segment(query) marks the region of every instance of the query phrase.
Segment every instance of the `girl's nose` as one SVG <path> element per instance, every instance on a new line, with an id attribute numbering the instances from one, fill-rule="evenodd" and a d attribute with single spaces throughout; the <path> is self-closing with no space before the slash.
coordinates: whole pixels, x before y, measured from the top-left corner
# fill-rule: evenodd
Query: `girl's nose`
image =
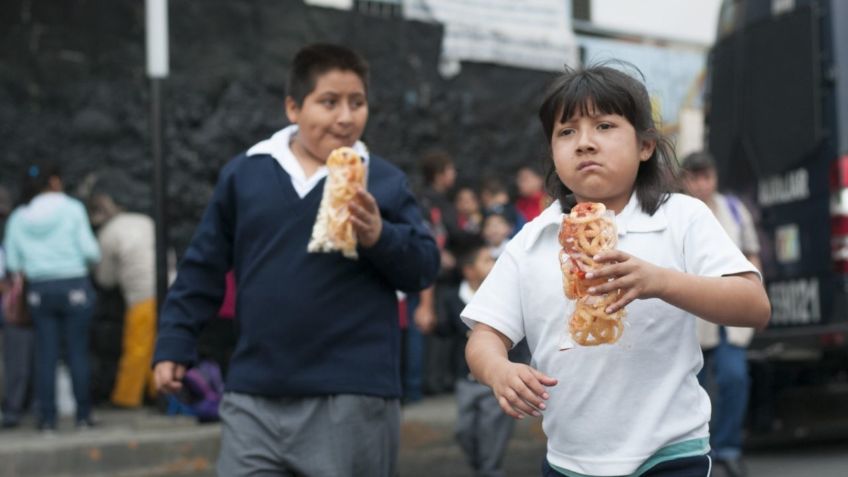
<path id="1" fill-rule="evenodd" d="M 591 153 L 596 151 L 596 147 L 593 141 L 593 139 L 590 131 L 586 131 L 584 132 L 580 132 L 578 137 L 577 148 L 577 153 Z"/>

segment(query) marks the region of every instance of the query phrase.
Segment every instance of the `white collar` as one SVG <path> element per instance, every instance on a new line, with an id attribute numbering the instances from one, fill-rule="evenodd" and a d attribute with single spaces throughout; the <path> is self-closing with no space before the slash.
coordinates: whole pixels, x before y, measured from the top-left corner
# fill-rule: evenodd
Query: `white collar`
<path id="1" fill-rule="evenodd" d="M 466 304 L 470 302 L 474 295 L 475 291 L 471 289 L 470 285 L 467 280 L 463 280 L 460 285 L 458 291 L 459 298 Z"/>
<path id="2" fill-rule="evenodd" d="M 660 231 L 666 228 L 668 224 L 664 211 L 660 209 L 652 215 L 646 214 L 642 209 L 636 194 L 633 193 L 624 209 L 616 217 L 616 226 L 619 237 L 623 237 L 629 232 L 639 233 Z M 557 199 L 534 220 L 529 225 L 525 243 L 526 250 L 530 250 L 548 227 L 555 226 L 559 227 L 564 215 Z"/>
<path id="3" fill-rule="evenodd" d="M 269 155 L 275 158 L 280 165 L 290 177 L 295 190 L 301 198 L 314 188 L 327 174 L 326 166 L 319 167 L 308 179 L 303 168 L 291 150 L 290 144 L 292 136 L 298 131 L 298 127 L 295 123 L 277 132 L 269 138 L 254 145 L 247 152 L 247 156 L 262 155 Z M 367 168 L 369 163 L 369 151 L 363 142 L 357 141 L 352 147 L 363 159 Z"/>

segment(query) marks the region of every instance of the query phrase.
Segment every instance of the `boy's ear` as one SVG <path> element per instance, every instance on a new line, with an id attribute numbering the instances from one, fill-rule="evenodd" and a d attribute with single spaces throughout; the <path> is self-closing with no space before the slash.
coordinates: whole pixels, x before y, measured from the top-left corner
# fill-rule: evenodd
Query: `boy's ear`
<path id="1" fill-rule="evenodd" d="M 287 96 L 285 99 L 285 107 L 286 115 L 291 124 L 297 124 L 300 110 L 301 109 L 293 97 Z"/>
<path id="2" fill-rule="evenodd" d="M 653 139 L 641 141 L 641 148 L 639 154 L 639 159 L 643 162 L 648 160 L 653 154 L 656 148 L 657 141 Z"/>

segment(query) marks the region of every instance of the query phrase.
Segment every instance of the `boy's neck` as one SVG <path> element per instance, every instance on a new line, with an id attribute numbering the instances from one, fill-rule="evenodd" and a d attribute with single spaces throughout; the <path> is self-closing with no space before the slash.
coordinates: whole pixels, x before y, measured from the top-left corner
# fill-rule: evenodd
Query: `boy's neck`
<path id="1" fill-rule="evenodd" d="M 300 144 L 295 135 L 291 139 L 289 144 L 292 153 L 302 168 L 307 179 L 316 173 L 319 169 L 325 165 L 325 162 L 316 157 Z"/>

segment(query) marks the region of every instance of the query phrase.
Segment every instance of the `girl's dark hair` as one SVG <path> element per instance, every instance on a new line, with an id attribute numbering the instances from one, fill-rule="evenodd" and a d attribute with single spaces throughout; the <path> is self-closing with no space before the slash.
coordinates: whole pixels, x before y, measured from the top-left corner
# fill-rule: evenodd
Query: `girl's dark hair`
<path id="1" fill-rule="evenodd" d="M 28 163 L 23 172 L 23 177 L 19 204 L 28 204 L 34 197 L 48 188 L 50 178 L 54 177 L 61 178 L 61 170 L 57 163 L 47 161 Z"/>
<path id="2" fill-rule="evenodd" d="M 295 56 L 289 72 L 287 86 L 287 93 L 299 106 L 303 106 L 303 100 L 314 90 L 318 77 L 332 70 L 350 71 L 354 73 L 361 79 L 367 93 L 369 82 L 369 67 L 366 61 L 356 52 L 346 47 L 334 44 L 318 43 L 303 47 Z"/>
<path id="3" fill-rule="evenodd" d="M 606 63 L 575 69 L 569 68 L 549 85 L 538 113 L 549 148 L 555 125 L 559 122 L 565 122 L 576 114 L 587 116 L 594 114 L 615 114 L 625 117 L 635 129 L 639 141 L 656 141 L 656 148 L 649 159 L 640 163 L 635 182 L 636 195 L 644 212 L 651 215 L 669 198 L 670 194 L 678 189 L 679 174 L 674 149 L 670 141 L 658 130 L 653 117 L 650 98 L 643 83 L 644 77 L 638 68 L 625 62 L 613 62 L 631 68 L 638 73 L 642 81 Z M 576 202 L 571 190 L 563 184 L 557 175 L 553 160 L 549 160 L 546 175 L 546 188 L 551 196 L 559 200 L 564 212 L 568 213 Z"/>

